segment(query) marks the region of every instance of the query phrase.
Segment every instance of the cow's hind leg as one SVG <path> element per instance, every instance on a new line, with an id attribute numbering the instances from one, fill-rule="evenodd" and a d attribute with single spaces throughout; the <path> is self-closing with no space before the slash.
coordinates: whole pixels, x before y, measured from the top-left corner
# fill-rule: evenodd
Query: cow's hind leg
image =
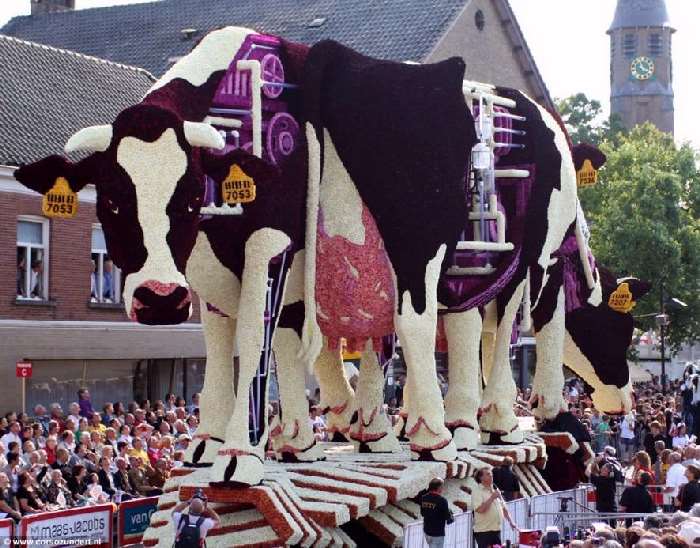
<path id="1" fill-rule="evenodd" d="M 233 352 L 236 321 L 217 312 L 209 311 L 205 303 L 201 301 L 200 308 L 206 347 L 206 366 L 203 390 L 200 395 L 200 424 L 192 442 L 185 455 L 186 465 L 201 466 L 210 466 L 224 440 L 227 424 L 233 413 L 235 399 L 233 381 Z"/>
<path id="2" fill-rule="evenodd" d="M 483 441 L 510 443 L 521 443 L 524 437 L 513 409 L 517 394 L 517 389 L 514 381 L 510 364 L 510 344 L 513 325 L 521 301 L 524 284 L 524 280 L 516 288 L 507 300 L 498 319 L 492 368 L 484 391 L 482 404 L 483 412 L 480 422 Z"/>
<path id="3" fill-rule="evenodd" d="M 445 314 L 444 319 L 445 330 L 448 341 L 449 387 L 445 399 L 445 421 L 453 436 L 457 450 L 473 450 L 480 441 L 477 415 L 481 396 L 481 384 L 479 357 L 479 348 L 483 321 L 477 308 L 461 313 Z"/>
<path id="4" fill-rule="evenodd" d="M 394 433 L 384 408 L 384 377 L 383 370 L 378 361 L 377 354 L 372 347 L 372 342 L 368 341 L 365 349 L 362 354 L 357 389 L 355 396 L 355 410 L 350 427 L 349 436 L 360 453 L 400 452 L 401 448 Z"/>
<path id="5" fill-rule="evenodd" d="M 320 406 L 325 411 L 327 431 L 330 439 L 334 441 L 349 441 L 349 431 L 354 409 L 354 391 L 344 374 L 344 368 L 340 350 L 331 350 L 324 344 L 314 366 L 314 372 L 320 387 Z"/>
<path id="6" fill-rule="evenodd" d="M 456 449 L 450 433 L 445 424 L 445 416 L 441 392 L 438 384 L 434 352 L 437 323 L 437 286 L 441 265 L 445 252 L 444 243 L 439 249 L 435 257 L 428 262 L 425 269 L 425 309 L 421 314 L 416 311 L 409 291 L 403 292 L 401 308 L 395 317 L 396 330 L 402 345 L 407 366 L 407 375 L 410 380 L 406 385 L 412 390 L 406 406 L 407 418 L 406 432 L 411 442 L 412 455 L 414 459 L 447 461 L 456 459 Z"/>
<path id="7" fill-rule="evenodd" d="M 294 329 L 278 326 L 275 332 L 273 344 L 277 366 L 277 373 L 280 398 L 280 412 L 278 425 L 271 432 L 273 447 L 279 459 L 286 462 L 305 461 L 312 461 L 324 458 L 323 452 L 317 443 L 308 416 L 308 402 L 304 396 L 306 369 L 305 364 L 296 357 L 302 343 L 298 332 Z"/>
<path id="8" fill-rule="evenodd" d="M 254 232 L 247 241 L 245 247 L 245 265 L 242 278 L 236 335 L 239 353 L 239 374 L 236 391 L 236 403 L 232 417 L 227 426 L 225 444 L 218 452 L 212 468 L 211 481 L 245 485 L 255 485 L 261 482 L 264 474 L 264 463 L 265 449 L 269 435 L 267 421 L 263 420 L 262 429 L 257 444 L 252 444 L 249 438 L 250 386 L 260 362 L 265 333 L 265 312 L 268 283 L 269 261 L 286 249 L 290 242 L 289 237 L 280 231 L 269 228 L 262 228 Z"/>
<path id="9" fill-rule="evenodd" d="M 543 419 L 551 419 L 557 416 L 566 406 L 562 393 L 564 382 L 563 367 L 562 369 L 565 334 L 565 298 L 563 285 L 558 290 L 556 307 L 550 321 L 537 330 L 535 335 L 537 352 L 535 375 L 532 394 L 533 408 L 533 414 L 537 417 Z"/>

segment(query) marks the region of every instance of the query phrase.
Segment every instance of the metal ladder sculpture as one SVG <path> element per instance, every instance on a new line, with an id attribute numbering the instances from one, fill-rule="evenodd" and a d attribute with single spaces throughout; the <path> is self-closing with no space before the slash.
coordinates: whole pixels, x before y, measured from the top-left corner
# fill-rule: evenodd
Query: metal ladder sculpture
<path id="1" fill-rule="evenodd" d="M 465 80 L 462 89 L 468 106 L 474 116 L 478 141 L 471 151 L 471 168 L 467 176 L 468 189 L 472 189 L 468 221 L 472 223 L 473 240 L 465 240 L 466 230 L 456 248 L 457 252 L 485 256 L 485 265 L 464 267 L 455 264 L 447 270 L 447 274 L 453 276 L 491 275 L 495 270 L 491 263 L 491 259 L 495 254 L 512 251 L 514 247 L 513 243 L 505 241 L 506 223 L 505 215 L 499 211 L 496 178 L 529 178 L 529 171 L 517 169 L 496 169 L 496 149 L 524 148 L 525 144 L 497 141 L 497 136 L 507 134 L 514 136 L 525 135 L 524 131 L 496 125 L 495 119 L 500 118 L 523 122 L 526 118 L 507 111 L 516 107 L 515 101 L 496 95 L 494 86 Z M 496 239 L 492 238 L 489 223 L 496 223 Z"/>

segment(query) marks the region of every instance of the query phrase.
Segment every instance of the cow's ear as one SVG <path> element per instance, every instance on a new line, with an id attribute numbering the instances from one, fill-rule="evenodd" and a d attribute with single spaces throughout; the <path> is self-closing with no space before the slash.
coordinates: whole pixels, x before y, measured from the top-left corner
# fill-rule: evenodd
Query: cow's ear
<path id="1" fill-rule="evenodd" d="M 202 150 L 201 155 L 202 168 L 206 174 L 218 183 L 222 182 L 230 173 L 233 166 L 237 166 L 248 176 L 257 181 L 264 181 L 277 176 L 279 173 L 276 167 L 252 154 L 240 149 L 237 149 L 226 154 L 216 154 L 206 150 Z"/>
<path id="2" fill-rule="evenodd" d="M 636 302 L 650 291 L 652 286 L 649 282 L 643 281 L 637 278 L 633 277 L 624 277 L 626 278 L 619 279 L 618 282 L 623 283 L 627 283 L 630 290 L 633 296 L 633 300 Z"/>
<path id="3" fill-rule="evenodd" d="M 572 153 L 574 164 L 576 171 L 580 170 L 586 160 L 589 160 L 592 166 L 595 170 L 599 170 L 605 163 L 607 159 L 606 155 L 596 147 L 587 143 L 581 143 L 572 147 Z"/>
<path id="4" fill-rule="evenodd" d="M 59 177 L 66 179 L 72 191 L 77 192 L 83 188 L 89 181 L 85 169 L 87 164 L 85 160 L 77 164 L 71 162 L 62 156 L 53 155 L 30 164 L 24 165 L 15 171 L 14 176 L 23 185 L 33 190 L 42 194 L 46 194 L 54 185 Z"/>

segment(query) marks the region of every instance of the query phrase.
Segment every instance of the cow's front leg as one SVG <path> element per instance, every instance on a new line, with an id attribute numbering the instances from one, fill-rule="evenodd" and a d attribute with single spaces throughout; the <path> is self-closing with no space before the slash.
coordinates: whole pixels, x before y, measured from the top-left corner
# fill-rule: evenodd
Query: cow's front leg
<path id="1" fill-rule="evenodd" d="M 236 324 L 235 320 L 207 309 L 206 303 L 200 300 L 200 308 L 206 347 L 206 364 L 204 384 L 200 397 L 200 424 L 185 457 L 186 465 L 201 466 L 210 466 L 224 441 L 227 424 L 233 413 L 235 399 L 233 381 L 233 353 Z"/>
<path id="2" fill-rule="evenodd" d="M 480 422 L 482 433 L 482 441 L 493 442 L 492 435 L 504 443 L 521 443 L 524 437 L 513 409 L 517 394 L 517 389 L 514 381 L 510 364 L 510 344 L 513 325 L 521 301 L 524 284 L 524 280 L 516 288 L 509 298 L 497 324 L 492 368 L 484 391 L 482 405 L 483 412 Z"/>
<path id="3" fill-rule="evenodd" d="M 290 244 L 290 238 L 280 231 L 269 228 L 257 229 L 245 243 L 245 266 L 243 270 L 236 336 L 239 353 L 239 374 L 236 391 L 236 402 L 233 414 L 228 424 L 224 446 L 219 450 L 212 469 L 211 480 L 215 482 L 230 482 L 246 485 L 255 485 L 261 482 L 264 474 L 264 457 L 266 444 L 269 436 L 267 420 L 263 417 L 262 430 L 257 445 L 251 444 L 249 438 L 249 417 L 250 405 L 249 388 L 260 363 L 265 333 L 265 313 L 268 283 L 268 271 L 270 260 L 285 250 Z"/>
<path id="4" fill-rule="evenodd" d="M 320 404 L 325 413 L 327 430 L 330 439 L 334 441 L 349 441 L 348 434 L 354 409 L 354 402 L 355 394 L 344 373 L 344 368 L 340 350 L 330 350 L 325 342 L 315 363 L 314 372 L 319 385 L 321 399 Z"/>
<path id="5" fill-rule="evenodd" d="M 358 384 L 355 396 L 355 411 L 349 433 L 352 442 L 361 453 L 377 453 L 400 452 L 401 448 L 384 409 L 384 377 L 382 368 L 378 361 L 377 354 L 373 349 L 371 340 L 366 343 L 361 359 Z"/>
<path id="6" fill-rule="evenodd" d="M 456 459 L 456 449 L 450 433 L 445 424 L 445 416 L 441 392 L 438 384 L 435 357 L 435 341 L 437 325 L 437 286 L 441 265 L 445 252 L 444 243 L 439 249 L 435 257 L 428 262 L 425 269 L 425 309 L 420 313 L 415 310 L 410 292 L 404 291 L 400 310 L 395 316 L 396 330 L 404 352 L 408 379 L 406 388 L 410 390 L 410 395 L 406 403 L 407 421 L 406 432 L 411 442 L 412 455 L 413 459 L 447 461 Z"/>
<path id="7" fill-rule="evenodd" d="M 308 402 L 304 396 L 306 387 L 305 382 L 306 368 L 303 362 L 297 357 L 301 344 L 301 340 L 297 330 L 280 326 L 276 328 L 273 345 L 277 367 L 277 374 L 280 398 L 280 413 L 278 427 L 271 432 L 273 447 L 279 459 L 286 462 L 307 461 L 312 461 L 324 458 L 323 452 L 317 443 L 309 420 L 308 409 Z"/>
<path id="8" fill-rule="evenodd" d="M 461 313 L 448 314 L 444 316 L 445 331 L 448 341 L 449 388 L 445 398 L 445 417 L 446 425 L 451 432 L 458 450 L 473 450 L 479 442 L 478 410 L 481 396 L 481 382 L 479 356 L 479 348 L 482 330 L 482 318 L 477 308 Z"/>
<path id="9" fill-rule="evenodd" d="M 550 321 L 537 330 L 535 336 L 537 353 L 535 374 L 532 394 L 533 412 L 536 417 L 543 419 L 551 419 L 557 416 L 566 406 L 562 393 L 564 382 L 563 367 L 562 369 L 565 334 L 565 298 L 563 286 L 559 290 L 557 297 L 556 307 Z"/>

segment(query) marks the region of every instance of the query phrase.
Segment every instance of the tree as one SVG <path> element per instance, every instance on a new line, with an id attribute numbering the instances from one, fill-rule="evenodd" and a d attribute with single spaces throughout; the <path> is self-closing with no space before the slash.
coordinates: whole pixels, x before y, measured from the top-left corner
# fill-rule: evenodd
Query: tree
<path id="1" fill-rule="evenodd" d="M 564 99 L 555 100 L 557 109 L 568 131 L 574 145 L 585 142 L 596 146 L 605 140 L 614 141 L 620 133 L 624 133 L 624 129 L 618 116 L 613 115 L 607 119 L 603 118 L 601 102 L 593 99 L 589 99 L 584 93 L 579 93 Z"/>
<path id="2" fill-rule="evenodd" d="M 668 330 L 670 346 L 676 351 L 683 342 L 693 343 L 700 338 L 700 173 L 697 166 L 698 156 L 688 143 L 677 148 L 671 135 L 662 133 L 650 123 L 632 129 L 628 134 L 618 133 L 613 141 L 603 139 L 599 146 L 607 156 L 607 163 L 601 170 L 598 183 L 592 187 L 581 189 L 579 194 L 591 228 L 591 246 L 598 262 L 621 274 L 634 275 L 653 284 L 653 290 L 639 302 L 634 315 L 652 315 L 641 321 L 641 328 L 654 327 L 653 314 L 659 312 L 662 287 L 666 296 L 676 297 L 689 305 L 684 310 L 666 309 L 672 320 Z M 575 135 L 586 135 L 585 130 Z"/>

